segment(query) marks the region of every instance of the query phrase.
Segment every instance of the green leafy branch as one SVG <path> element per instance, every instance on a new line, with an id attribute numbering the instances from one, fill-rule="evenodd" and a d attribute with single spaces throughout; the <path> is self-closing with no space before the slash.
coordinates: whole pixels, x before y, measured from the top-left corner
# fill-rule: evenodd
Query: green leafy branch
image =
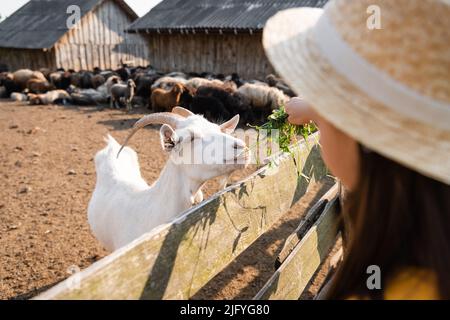
<path id="1" fill-rule="evenodd" d="M 292 153 L 289 147 L 294 143 L 298 143 L 297 137 L 300 136 L 306 140 L 308 136 L 314 133 L 318 130 L 315 124 L 311 122 L 308 124 L 297 126 L 288 122 L 288 116 L 283 105 L 280 108 L 273 111 L 271 115 L 266 119 L 269 121 L 260 126 L 249 126 L 257 130 L 258 133 L 257 138 L 257 146 L 258 154 L 259 156 L 260 131 L 266 130 L 267 134 L 267 138 L 270 146 L 272 140 L 272 136 L 271 134 L 272 130 L 278 130 L 277 142 L 281 151 L 288 153 Z M 272 156 L 272 151 L 269 147 L 268 156 Z M 260 162 L 258 156 L 257 162 Z"/>

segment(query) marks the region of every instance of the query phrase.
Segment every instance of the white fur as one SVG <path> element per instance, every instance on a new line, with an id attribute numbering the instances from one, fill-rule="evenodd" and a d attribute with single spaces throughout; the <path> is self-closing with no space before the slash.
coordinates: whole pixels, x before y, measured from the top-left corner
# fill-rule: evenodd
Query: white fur
<path id="1" fill-rule="evenodd" d="M 27 95 L 23 94 L 24 93 L 13 92 L 10 97 L 10 99 L 14 100 L 15 101 L 23 102 L 28 100 L 28 99 Z"/>
<path id="2" fill-rule="evenodd" d="M 184 85 L 186 84 L 187 80 L 183 78 L 179 77 L 170 77 L 166 76 L 161 78 L 155 81 L 155 82 L 151 87 L 152 91 L 158 88 L 160 88 L 166 90 L 170 90 L 173 86 L 174 84 L 178 83 Z"/>
<path id="3" fill-rule="evenodd" d="M 222 132 L 220 126 L 210 123 L 201 116 L 192 116 L 186 119 L 183 126 L 174 132 L 169 126 L 165 125 L 161 128 L 161 138 L 164 146 L 164 137 L 169 133 L 175 141 L 175 147 L 169 151 L 170 155 L 169 159 L 157 180 L 150 186 L 145 182 L 140 173 L 137 154 L 127 146 L 117 158 L 120 145 L 109 135 L 107 139 L 107 146 L 96 155 L 95 160 L 97 175 L 96 186 L 88 207 L 88 220 L 94 234 L 107 250 L 113 251 L 123 246 L 156 227 L 169 222 L 174 219 L 198 201 L 202 201 L 203 197 L 201 190 L 202 185 L 209 179 L 229 173 L 243 166 L 242 164 L 183 164 L 176 161 L 185 142 L 178 137 L 194 133 L 203 142 L 202 138 L 213 135 L 226 137 L 227 148 L 232 148 L 236 143 L 244 150 L 245 145 L 242 141 Z"/>
<path id="4" fill-rule="evenodd" d="M 276 88 L 263 85 L 247 83 L 240 87 L 237 92 L 251 105 L 256 108 L 264 108 L 268 107 L 272 110 L 274 110 L 285 104 L 289 99 L 282 91 Z"/>
<path id="5" fill-rule="evenodd" d="M 220 80 L 214 79 L 215 80 L 210 80 L 203 78 L 195 77 L 190 79 L 189 79 L 186 84 L 187 85 L 193 88 L 198 88 L 201 86 L 223 86 L 224 84 L 224 82 Z"/>
<path id="6" fill-rule="evenodd" d="M 71 98 L 69 94 L 64 90 L 53 90 L 43 94 L 28 94 L 29 99 L 31 104 L 40 104 L 47 105 L 52 104 L 57 100 L 70 100 Z M 34 103 L 32 102 L 37 99 L 39 103 Z"/>
<path id="7" fill-rule="evenodd" d="M 116 76 L 111 76 L 113 77 L 109 77 L 103 85 L 98 88 L 98 90 L 104 94 L 106 94 L 107 98 L 111 96 L 111 89 L 114 85 L 115 84 L 120 84 L 124 83 L 121 79 L 120 77 Z"/>

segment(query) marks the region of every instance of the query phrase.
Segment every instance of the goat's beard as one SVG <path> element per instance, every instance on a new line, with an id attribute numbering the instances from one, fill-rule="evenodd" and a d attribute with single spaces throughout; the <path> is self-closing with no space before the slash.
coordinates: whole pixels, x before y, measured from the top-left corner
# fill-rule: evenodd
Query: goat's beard
<path id="1" fill-rule="evenodd" d="M 226 188 L 231 177 L 232 173 L 228 173 L 228 174 L 221 176 L 219 180 L 219 186 L 220 190 L 224 189 Z"/>

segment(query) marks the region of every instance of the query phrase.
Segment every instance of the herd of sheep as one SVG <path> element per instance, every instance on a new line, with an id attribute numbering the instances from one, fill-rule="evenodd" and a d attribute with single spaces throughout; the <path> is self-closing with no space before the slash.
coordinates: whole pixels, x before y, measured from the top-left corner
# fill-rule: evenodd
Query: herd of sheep
<path id="1" fill-rule="evenodd" d="M 31 105 L 44 104 L 53 104 L 96 105 L 102 108 L 108 105 L 113 108 L 125 108 L 130 111 L 137 106 L 146 106 L 154 112 L 169 111 L 175 106 L 181 106 L 197 114 L 203 114 L 209 121 L 216 121 L 229 118 L 233 115 L 239 114 L 243 123 L 252 123 L 259 122 L 294 95 L 291 89 L 274 75 L 268 75 L 264 81 L 254 80 L 248 81 L 241 79 L 237 73 L 227 76 L 221 74 L 172 72 L 168 74 L 161 73 L 151 67 L 130 67 L 124 64 L 120 68 L 113 70 L 101 70 L 96 68 L 92 71 L 76 71 L 59 69 L 55 71 L 44 69 L 37 71 L 23 69 L 12 72 L 0 72 L 0 98 L 10 98 L 17 101 L 24 101 Z"/>

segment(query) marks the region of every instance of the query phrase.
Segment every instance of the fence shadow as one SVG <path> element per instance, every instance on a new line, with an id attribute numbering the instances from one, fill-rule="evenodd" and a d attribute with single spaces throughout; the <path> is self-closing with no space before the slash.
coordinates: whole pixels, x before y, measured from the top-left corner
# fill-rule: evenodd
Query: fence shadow
<path id="1" fill-rule="evenodd" d="M 141 300 L 159 300 L 163 299 L 165 293 L 169 283 L 170 278 L 172 274 L 179 247 L 188 232 L 194 229 L 194 235 L 202 229 L 203 233 L 207 228 L 215 222 L 217 210 L 220 205 L 220 201 L 218 197 L 206 205 L 205 215 L 191 215 L 183 221 L 179 223 L 172 224 L 165 237 L 153 266 L 150 272 L 140 297 Z M 200 248 L 200 253 L 203 248 Z"/>
<path id="2" fill-rule="evenodd" d="M 240 289 L 233 299 L 252 299 L 275 272 L 274 264 L 276 259 L 281 251 L 285 241 L 290 234 L 295 231 L 302 218 L 312 207 L 330 188 L 334 183 L 334 179 L 326 177 L 326 170 L 320 155 L 320 151 L 318 146 L 314 146 L 305 162 L 302 170 L 302 174 L 298 176 L 297 185 L 291 207 L 295 205 L 305 194 L 308 185 L 306 177 L 315 179 L 323 184 L 320 188 L 308 202 L 305 208 L 302 216 L 290 220 L 286 220 L 276 228 L 272 229 L 261 236 L 250 246 L 239 255 L 234 262 L 225 268 L 211 280 L 190 299 L 197 300 L 209 299 L 228 286 L 232 282 L 236 275 L 240 274 L 247 267 L 251 267 L 256 268 L 258 274 L 244 286 Z M 277 244 L 279 244 L 274 253 L 270 254 L 270 248 Z"/>

